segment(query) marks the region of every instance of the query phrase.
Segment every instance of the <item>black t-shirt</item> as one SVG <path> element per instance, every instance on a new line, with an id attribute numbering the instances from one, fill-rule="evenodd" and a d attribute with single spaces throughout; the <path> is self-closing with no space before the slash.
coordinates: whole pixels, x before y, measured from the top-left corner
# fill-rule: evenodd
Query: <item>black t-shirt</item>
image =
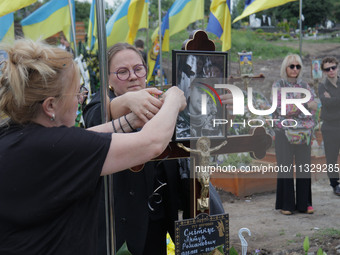
<path id="1" fill-rule="evenodd" d="M 0 254 L 23 254 L 27 255 L 68 254 L 95 254 L 96 250 L 99 191 L 101 187 L 100 175 L 111 141 L 111 134 L 99 134 L 78 128 L 57 127 L 48 128 L 33 124 L 25 127 L 15 126 L 8 128 L 0 128 Z"/>

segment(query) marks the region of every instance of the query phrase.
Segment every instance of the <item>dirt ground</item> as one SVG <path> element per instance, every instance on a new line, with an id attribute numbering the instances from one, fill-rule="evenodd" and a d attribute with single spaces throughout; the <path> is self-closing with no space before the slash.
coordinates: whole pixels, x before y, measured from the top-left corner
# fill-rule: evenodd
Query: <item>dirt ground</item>
<path id="1" fill-rule="evenodd" d="M 254 254 L 255 249 L 261 250 L 260 254 L 304 254 L 303 247 L 303 241 L 306 236 L 309 236 L 311 245 L 310 254 L 316 254 L 317 248 L 320 247 L 329 255 L 334 254 L 340 254 L 340 212 L 339 208 L 340 202 L 340 198 L 334 195 L 330 186 L 326 175 L 313 178 L 312 185 L 313 206 L 316 212 L 312 215 L 299 213 L 289 216 L 281 215 L 275 208 L 275 192 L 260 194 L 255 194 L 249 197 L 244 197 L 240 198 L 219 189 L 225 210 L 229 214 L 230 222 L 230 245 L 235 247 L 237 251 L 241 254 L 241 243 L 238 237 L 239 228 L 246 227 L 252 232 L 250 238 L 245 232 L 244 235 L 248 243 L 248 254 Z M 270 95 L 272 83 L 279 78 L 280 67 L 283 59 L 275 59 L 277 60 L 254 61 L 254 74 L 264 74 L 265 79 L 255 79 L 250 83 L 253 87 L 257 86 L 266 95 Z M 311 82 L 311 60 L 314 58 L 322 58 L 327 55 L 335 56 L 340 60 L 340 44 L 310 44 L 304 43 L 302 46 L 302 51 L 307 54 L 302 60 L 305 66 L 304 75 L 305 80 Z M 237 76 L 238 67 L 238 63 L 231 63 L 231 74 Z M 280 45 L 285 44 L 294 47 L 299 48 L 299 42 L 290 43 L 280 42 Z M 338 230 L 337 235 L 331 235 L 331 229 Z"/>

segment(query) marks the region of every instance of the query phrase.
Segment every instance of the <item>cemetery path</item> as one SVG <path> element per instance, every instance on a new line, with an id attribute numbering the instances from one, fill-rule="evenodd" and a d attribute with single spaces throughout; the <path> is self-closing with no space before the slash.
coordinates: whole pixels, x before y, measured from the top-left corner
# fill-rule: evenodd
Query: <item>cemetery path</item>
<path id="1" fill-rule="evenodd" d="M 229 193 L 219 190 L 225 211 L 229 214 L 230 223 L 230 246 L 233 246 L 241 255 L 241 243 L 238 237 L 238 230 L 244 227 L 248 228 L 251 232 L 250 238 L 245 232 L 245 237 L 248 243 L 248 253 L 253 255 L 256 249 L 261 250 L 260 254 L 273 254 L 277 255 L 290 254 L 304 254 L 303 249 L 303 241 L 307 235 L 310 239 L 310 250 L 316 252 L 320 246 L 328 255 L 337 254 L 336 250 L 340 250 L 340 213 L 339 206 L 340 198 L 333 194 L 327 178 L 324 175 L 323 178 L 313 178 L 312 184 L 313 206 L 315 210 L 315 214 L 295 213 L 289 216 L 283 215 L 275 209 L 275 192 L 259 194 L 255 194 L 244 198 L 238 198 Z M 336 235 L 333 235 L 335 231 Z"/>

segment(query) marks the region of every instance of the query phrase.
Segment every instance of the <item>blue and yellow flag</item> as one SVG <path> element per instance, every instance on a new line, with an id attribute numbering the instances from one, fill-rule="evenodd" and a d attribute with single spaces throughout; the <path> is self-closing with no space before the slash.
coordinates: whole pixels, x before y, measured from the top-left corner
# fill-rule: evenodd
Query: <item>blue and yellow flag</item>
<path id="1" fill-rule="evenodd" d="M 230 4 L 230 0 L 213 0 L 211 4 L 210 9 L 209 21 L 207 27 L 207 31 L 208 31 L 214 34 L 220 38 L 222 42 L 222 51 L 226 51 L 230 49 L 231 47 L 231 23 Z"/>
<path id="2" fill-rule="evenodd" d="M 132 44 L 136 36 L 137 30 L 144 27 L 142 26 L 148 25 L 148 22 L 145 22 L 145 17 L 148 17 L 147 13 L 148 9 L 148 1 L 144 0 L 127 0 L 122 3 L 108 21 L 106 25 L 107 41 L 108 48 L 118 42 L 127 42 Z M 142 18 L 144 20 L 141 22 Z"/>
<path id="3" fill-rule="evenodd" d="M 63 30 L 65 36 L 68 41 L 71 41 L 71 24 L 70 9 L 68 4 L 68 0 L 51 0 L 42 6 L 27 17 L 21 21 L 22 28 L 25 36 L 34 40 L 41 39 L 45 39 Z M 73 17 L 75 17 L 75 13 L 74 0 L 71 0 L 73 13 Z"/>
<path id="4" fill-rule="evenodd" d="M 145 0 L 144 9 L 143 7 L 142 15 L 140 19 L 139 29 L 145 28 L 149 28 L 149 0 Z"/>
<path id="5" fill-rule="evenodd" d="M 14 41 L 14 17 L 13 13 L 12 13 L 7 14 L 7 15 L 0 17 L 0 25 L 1 23 L 0 30 L 0 41 L 6 41 L 4 42 Z"/>
<path id="6" fill-rule="evenodd" d="M 155 38 L 154 38 L 152 46 L 149 51 L 148 54 L 148 76 L 147 81 L 148 79 L 148 85 L 151 86 L 153 85 L 154 75 L 155 77 L 156 73 L 159 63 L 159 53 L 160 49 L 159 38 L 159 34 L 156 34 Z M 164 42 L 169 41 L 168 36 L 169 38 L 169 10 L 164 17 L 163 16 L 161 27 L 162 46 L 163 48 Z"/>
<path id="7" fill-rule="evenodd" d="M 282 5 L 283 5 L 289 2 L 296 1 L 298 0 L 251 0 L 253 1 L 246 0 L 246 5 L 244 10 L 241 15 L 234 19 L 233 22 L 234 23 L 252 14 L 268 9 Z"/>
<path id="8" fill-rule="evenodd" d="M 16 1 L 10 0 L 1 0 L 0 5 L 0 17 L 13 12 L 17 10 L 25 7 L 32 4 L 38 0 L 14 0 Z"/>
<path id="9" fill-rule="evenodd" d="M 91 5 L 89 21 L 88 30 L 88 46 L 91 51 L 94 47 L 96 41 L 97 35 L 97 28 L 96 13 L 95 0 L 93 0 Z"/>
<path id="10" fill-rule="evenodd" d="M 190 24 L 196 21 L 204 18 L 204 0 L 176 0 L 173 4 L 169 10 L 169 36 L 165 36 L 164 40 L 162 44 L 162 51 L 169 51 L 169 37 L 187 28 L 189 24 Z M 158 29 L 156 29 L 151 38 L 153 42 L 158 33 Z"/>

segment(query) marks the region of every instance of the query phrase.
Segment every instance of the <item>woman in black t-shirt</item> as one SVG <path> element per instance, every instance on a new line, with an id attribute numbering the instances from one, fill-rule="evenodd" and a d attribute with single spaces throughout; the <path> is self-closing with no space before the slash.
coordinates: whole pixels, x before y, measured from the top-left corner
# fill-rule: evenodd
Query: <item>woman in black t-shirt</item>
<path id="1" fill-rule="evenodd" d="M 0 254 L 95 254 L 97 243 L 98 202 L 101 187 L 100 176 L 114 173 L 143 163 L 157 156 L 165 149 L 172 135 L 178 112 L 185 107 L 184 93 L 175 87 L 170 89 L 164 94 L 162 107 L 152 119 L 144 125 L 144 121 L 132 113 L 126 119 L 118 120 L 85 130 L 74 127 L 78 105 L 86 97 L 80 86 L 79 72 L 71 54 L 61 49 L 55 48 L 43 43 L 23 39 L 15 41 L 11 46 L 2 44 L 0 48 L 7 52 L 8 58 L 2 66 L 0 81 L 0 116 L 7 115 L 9 119 L 0 126 Z M 139 133 L 121 135 L 114 133 L 113 127 L 119 127 L 127 131 L 144 126 Z"/>

